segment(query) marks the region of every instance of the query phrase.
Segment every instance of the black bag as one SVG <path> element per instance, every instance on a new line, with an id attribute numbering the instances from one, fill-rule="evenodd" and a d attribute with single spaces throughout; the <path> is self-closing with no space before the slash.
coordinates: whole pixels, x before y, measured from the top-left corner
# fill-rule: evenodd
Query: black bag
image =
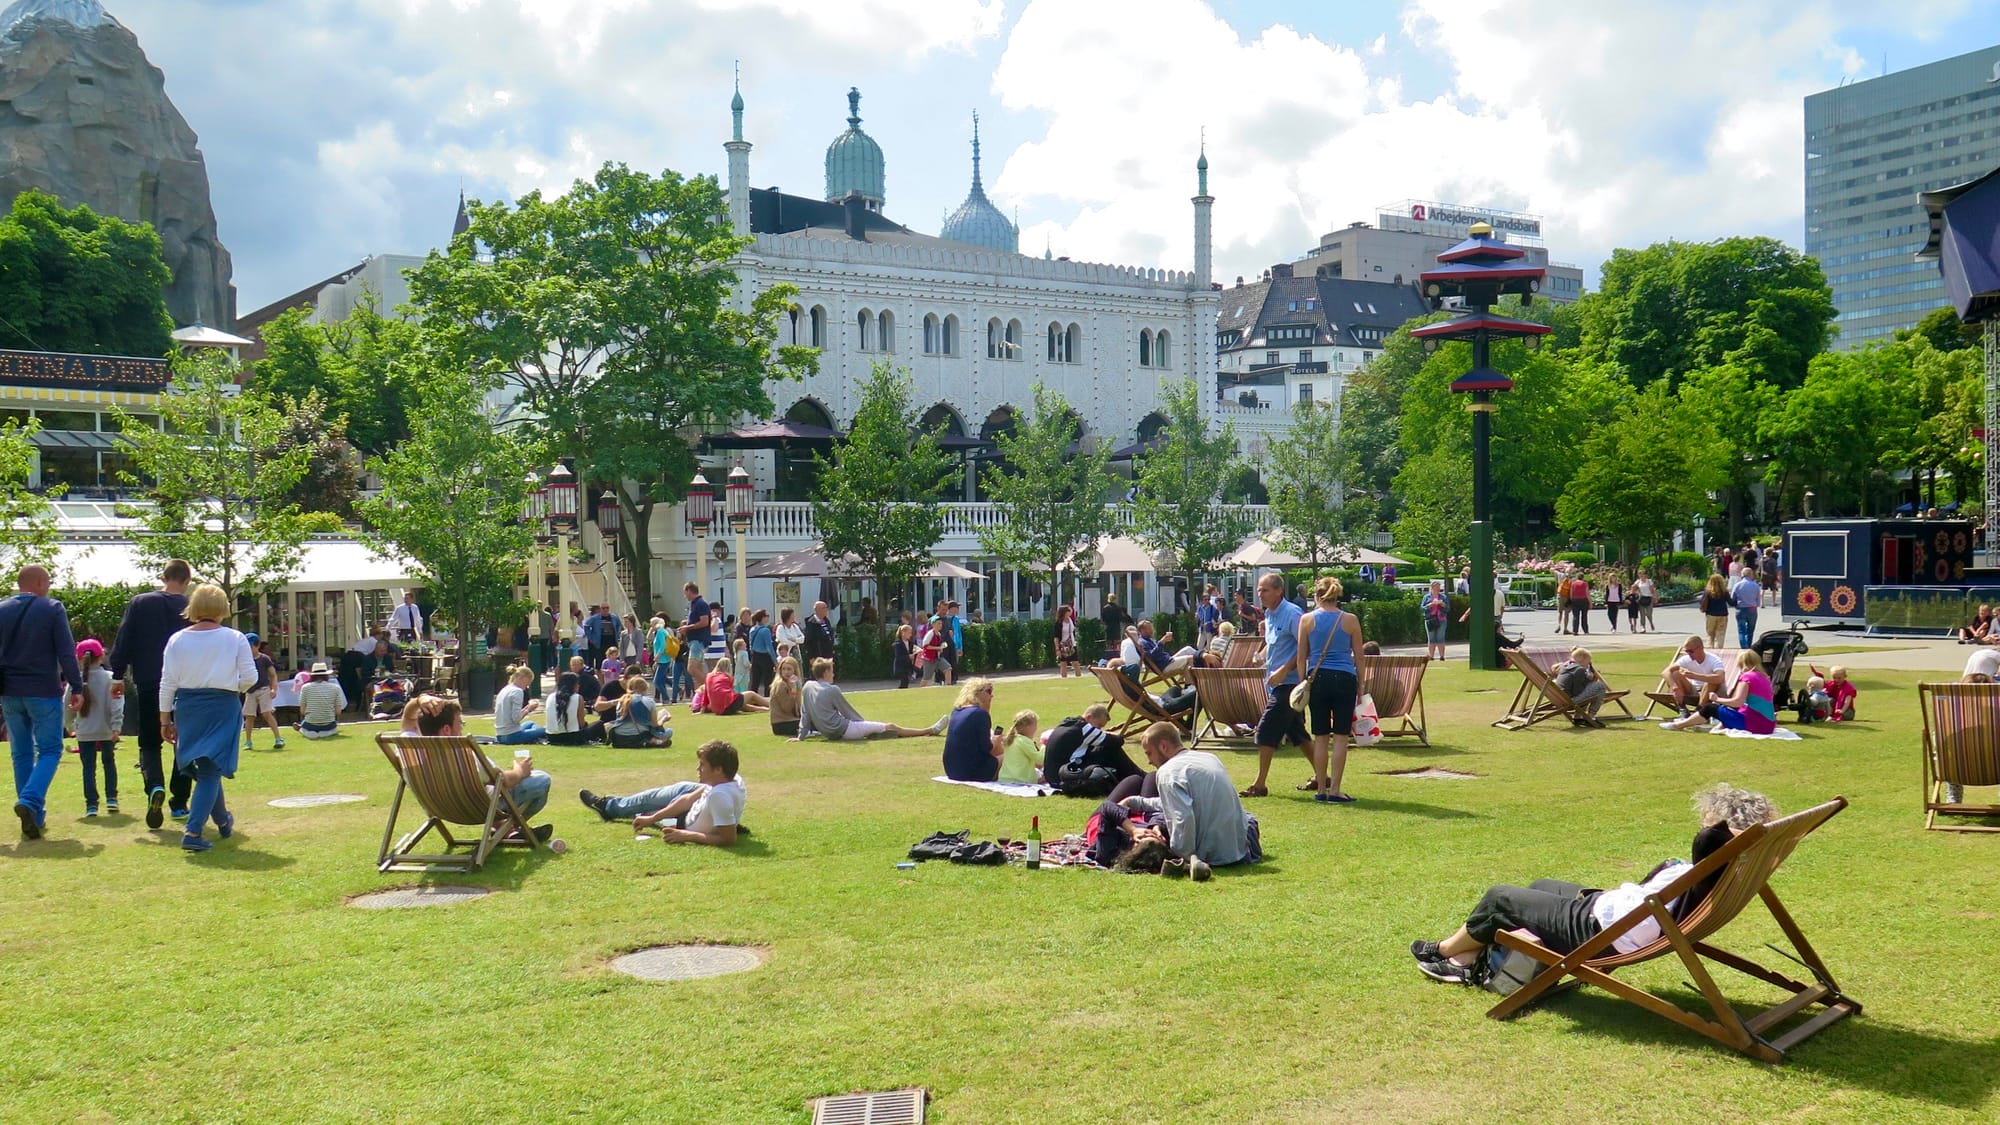
<path id="1" fill-rule="evenodd" d="M 982 841 L 963 845 L 953 851 L 949 857 L 951 863 L 988 866 L 1006 864 L 1006 853 L 995 843 L 988 841 Z"/>
<path id="2" fill-rule="evenodd" d="M 1087 763 L 1079 767 L 1065 763 L 1057 770 L 1056 787 L 1063 795 L 1075 797 L 1101 798 L 1109 795 L 1117 783 L 1118 774 L 1107 766 Z"/>
<path id="3" fill-rule="evenodd" d="M 1510 950 L 1496 944 L 1487 951 L 1485 964 L 1486 972 L 1481 987 L 1502 996 L 1509 996 L 1532 981 L 1540 973 L 1549 967 L 1524 953 Z"/>
<path id="4" fill-rule="evenodd" d="M 909 858 L 920 862 L 933 859 L 949 859 L 956 850 L 966 845 L 969 835 L 969 829 L 953 833 L 935 832 L 912 847 L 909 852 Z"/>

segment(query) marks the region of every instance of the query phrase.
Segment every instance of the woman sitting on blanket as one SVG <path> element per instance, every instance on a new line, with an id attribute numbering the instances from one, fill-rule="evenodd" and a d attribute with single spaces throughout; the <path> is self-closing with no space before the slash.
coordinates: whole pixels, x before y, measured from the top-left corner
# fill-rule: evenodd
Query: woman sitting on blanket
<path id="1" fill-rule="evenodd" d="M 1776 729 L 1773 685 L 1762 669 L 1762 659 L 1754 649 L 1743 649 L 1734 661 L 1739 671 L 1735 683 L 1727 695 L 1717 696 L 1694 712 L 1679 719 L 1661 724 L 1663 729 L 1686 730 L 1714 722 L 1710 729 L 1742 730 L 1752 734 L 1772 734 Z"/>
<path id="2" fill-rule="evenodd" d="M 1440 941 L 1414 941 L 1410 948 L 1421 972 L 1435 980 L 1474 986 L 1483 983 L 1488 971 L 1488 951 L 1500 931 L 1528 930 L 1542 945 L 1559 954 L 1571 953 L 1614 922 L 1634 911 L 1736 835 L 1777 815 L 1776 806 L 1765 796 L 1722 783 L 1693 795 L 1701 826 L 1692 843 L 1692 861 L 1670 860 L 1658 866 L 1640 883 L 1625 883 L 1611 890 L 1594 890 L 1556 879 L 1539 879 L 1527 887 L 1501 885 L 1491 886 L 1460 928 Z M 1617 937 L 1611 945 L 1616 952 L 1632 952 L 1656 940 L 1661 932 L 1657 921 L 1648 917 Z M 1682 920 L 1708 895 L 1720 873 L 1719 869 L 1687 894 L 1666 904 L 1671 916 Z"/>

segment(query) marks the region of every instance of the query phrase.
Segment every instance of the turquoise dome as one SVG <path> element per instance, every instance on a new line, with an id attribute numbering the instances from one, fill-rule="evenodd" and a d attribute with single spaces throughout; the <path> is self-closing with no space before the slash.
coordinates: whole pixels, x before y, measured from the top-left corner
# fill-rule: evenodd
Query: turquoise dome
<path id="1" fill-rule="evenodd" d="M 973 129 L 973 173 L 971 189 L 967 199 L 945 221 L 940 234 L 942 238 L 1011 253 L 1018 252 L 1018 229 L 985 195 L 981 179 L 977 117 L 975 113 Z"/>
<path id="2" fill-rule="evenodd" d="M 860 96 L 857 88 L 850 88 L 848 95 L 850 110 L 847 129 L 829 145 L 825 157 L 826 199 L 838 202 L 857 190 L 870 204 L 872 209 L 880 210 L 884 200 L 885 161 L 881 147 L 874 139 L 860 129 L 859 102 Z"/>

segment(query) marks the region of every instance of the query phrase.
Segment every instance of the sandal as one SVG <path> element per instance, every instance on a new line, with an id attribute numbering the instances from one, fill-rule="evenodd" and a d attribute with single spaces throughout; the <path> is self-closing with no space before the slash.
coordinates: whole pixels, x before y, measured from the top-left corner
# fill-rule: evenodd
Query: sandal
<path id="1" fill-rule="evenodd" d="M 1316 780 L 1308 779 L 1307 781 L 1295 787 L 1295 791 L 1304 792 L 1316 792 L 1319 788 L 1319 784 Z"/>
<path id="2" fill-rule="evenodd" d="M 1238 791 L 1239 798 L 1259 798 L 1269 796 L 1268 789 L 1261 785 L 1253 785 Z"/>

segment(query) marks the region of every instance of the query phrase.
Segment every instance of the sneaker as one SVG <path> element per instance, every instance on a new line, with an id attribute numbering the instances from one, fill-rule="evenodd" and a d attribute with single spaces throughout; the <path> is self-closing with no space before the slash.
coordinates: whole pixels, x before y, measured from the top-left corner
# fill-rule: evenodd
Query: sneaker
<path id="1" fill-rule="evenodd" d="M 948 727 L 950 716 L 948 713 L 935 722 L 931 727 L 927 728 L 927 732 L 931 735 L 940 735 L 944 733 Z"/>
<path id="2" fill-rule="evenodd" d="M 163 821 L 163 810 L 166 794 L 163 788 L 155 787 L 150 792 L 148 798 L 148 806 L 145 816 L 145 822 L 148 829 L 156 830 L 162 827 Z"/>
<path id="3" fill-rule="evenodd" d="M 204 852 L 213 848 L 215 844 L 197 835 L 184 835 L 181 844 L 182 850 L 189 852 Z"/>
<path id="4" fill-rule="evenodd" d="M 1164 877 L 1171 878 L 1186 877 L 1189 873 L 1187 862 L 1177 857 L 1169 857 L 1163 861 L 1160 874 Z"/>
<path id="5" fill-rule="evenodd" d="M 599 815 L 601 819 L 608 821 L 612 818 L 605 812 L 606 799 L 587 789 L 583 789 L 578 791 L 578 796 L 581 803 Z"/>
<path id="6" fill-rule="evenodd" d="M 107 799 L 106 805 L 106 811 L 111 814 L 116 814 L 120 812 L 119 802 L 115 797 Z"/>
<path id="7" fill-rule="evenodd" d="M 86 811 L 84 815 L 88 818 L 93 818 L 99 816 L 99 807 L 95 804 L 87 804 Z"/>
<path id="8" fill-rule="evenodd" d="M 1413 958 L 1420 962 L 1433 962 L 1449 960 L 1441 951 L 1437 942 L 1419 940 L 1411 942 L 1410 951 Z"/>
<path id="9" fill-rule="evenodd" d="M 230 838 L 233 834 L 234 819 L 232 814 L 225 812 L 217 815 L 213 818 L 220 837 L 225 839 Z"/>
<path id="10" fill-rule="evenodd" d="M 1206 882 L 1212 877 L 1212 867 L 1197 856 L 1191 856 L 1188 860 L 1188 873 L 1193 882 Z"/>
<path id="11" fill-rule="evenodd" d="M 1435 961 L 1418 960 L 1418 969 L 1431 979 L 1445 983 L 1454 983 L 1470 987 L 1476 984 L 1475 973 L 1475 965 L 1460 965 L 1446 958 Z"/>
<path id="12" fill-rule="evenodd" d="M 188 819 L 189 813 L 187 809 L 183 808 L 169 809 L 169 815 L 171 819 L 179 821 L 184 821 Z"/>
<path id="13" fill-rule="evenodd" d="M 281 737 L 275 737 L 273 744 L 273 749 L 283 749 L 286 745 L 285 740 Z"/>
<path id="14" fill-rule="evenodd" d="M 42 827 L 32 808 L 23 803 L 17 803 L 14 807 L 14 811 L 19 819 L 23 838 L 30 840 L 39 839 L 43 834 Z"/>

